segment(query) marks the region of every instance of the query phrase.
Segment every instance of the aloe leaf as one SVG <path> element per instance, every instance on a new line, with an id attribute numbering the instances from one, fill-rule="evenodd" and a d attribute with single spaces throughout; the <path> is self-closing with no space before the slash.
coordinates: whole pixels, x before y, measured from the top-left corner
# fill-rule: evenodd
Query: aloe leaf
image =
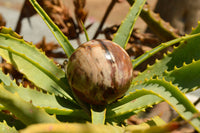
<path id="1" fill-rule="evenodd" d="M 73 48 L 68 39 L 62 32 L 58 27 L 58 26 L 54 24 L 54 23 L 51 19 L 41 7 L 36 0 L 29 0 L 30 2 L 38 13 L 42 18 L 45 22 L 55 37 L 60 45 L 61 45 L 65 53 L 69 58 L 74 51 L 74 48 Z"/>
<path id="2" fill-rule="evenodd" d="M 5 109 L 5 107 L 4 106 L 0 104 L 0 111 Z"/>
<path id="3" fill-rule="evenodd" d="M 5 89 L 1 83 L 0 88 L 0 103 L 3 105 L 10 111 L 20 120 L 26 125 L 29 125 L 35 123 L 58 123 L 59 121 L 53 116 L 51 116 L 44 111 L 43 109 L 39 109 L 33 106 L 31 103 L 27 102 L 20 98 L 18 94 L 17 93 L 13 94 Z"/>
<path id="4" fill-rule="evenodd" d="M 178 122 L 172 122 L 165 125 L 159 126 L 150 126 L 147 124 L 146 123 L 138 125 L 133 125 L 129 126 L 126 128 L 126 132 L 143 133 L 169 133 L 173 132 L 173 131 L 178 129 L 180 125 Z"/>
<path id="5" fill-rule="evenodd" d="M 29 126 L 25 129 L 21 130 L 20 133 L 28 133 L 32 132 L 36 133 L 43 132 L 49 132 L 49 131 L 53 132 L 62 133 L 62 132 L 67 133 L 124 133 L 124 129 L 123 128 L 118 126 L 105 125 L 97 124 L 99 125 L 88 123 L 84 124 L 76 123 L 64 123 L 60 124 L 36 124 Z"/>
<path id="6" fill-rule="evenodd" d="M 176 33 L 176 29 L 173 28 L 169 23 L 164 21 L 159 15 L 153 12 L 150 8 L 148 4 L 146 4 L 143 8 L 140 14 L 140 16 L 146 23 L 151 30 L 159 37 L 163 40 L 166 41 L 174 39 L 178 37 L 180 36 Z M 127 0 L 127 2 L 131 5 L 133 4 L 134 0 Z"/>
<path id="7" fill-rule="evenodd" d="M 7 28 L 3 26 L 0 27 L 0 32 L 6 34 L 8 34 L 14 37 L 19 39 L 23 39 L 24 38 L 17 33 L 15 32 L 10 28 Z"/>
<path id="8" fill-rule="evenodd" d="M 61 115 L 70 116 L 70 119 L 74 118 L 77 118 L 82 119 L 80 118 L 86 119 L 90 119 L 88 118 L 89 116 L 82 110 L 81 110 L 80 106 L 77 105 L 72 103 L 69 99 L 65 99 L 64 97 L 57 96 L 53 94 L 43 93 L 42 91 L 34 90 L 36 89 L 25 88 L 21 86 L 17 86 L 14 81 L 11 80 L 9 76 L 10 75 L 5 75 L 1 70 L 0 73 L 0 81 L 3 80 L 1 81 L 5 84 L 4 87 L 5 89 L 12 93 L 18 93 L 19 96 L 24 100 L 31 103 L 38 108 L 44 108 L 46 111 L 47 112 L 51 114 Z M 0 108 L 4 109 L 6 108 L 1 105 L 2 107 Z M 67 122 L 69 119 L 66 119 Z M 50 101 L 52 102 L 49 102 Z M 83 115 L 84 114 L 86 115 Z"/>
<path id="9" fill-rule="evenodd" d="M 56 95 L 61 95 L 71 99 L 72 102 L 74 102 L 71 91 L 66 79 L 65 78 L 65 74 L 63 70 L 55 65 L 50 59 L 46 57 L 44 53 L 40 52 L 35 46 L 29 43 L 24 41 L 23 39 L 19 39 L 9 35 L 9 34 L 0 33 L 0 56 L 2 56 L 9 63 L 10 63 L 15 66 L 16 69 L 22 73 L 31 81 L 37 86 L 47 91 Z"/>
<path id="10" fill-rule="evenodd" d="M 5 75 L 2 71 L 1 67 L 0 69 L 0 83 L 2 83 L 2 81 L 5 85 L 9 86 L 11 83 L 13 86 L 17 86 L 17 84 L 12 80 L 11 79 L 9 75 Z"/>
<path id="11" fill-rule="evenodd" d="M 199 55 L 200 47 L 200 37 L 193 37 L 195 38 L 187 39 L 186 39 L 180 43 L 180 45 L 174 49 L 172 53 L 168 52 L 168 54 L 163 56 L 165 57 L 164 58 L 158 61 L 153 65 L 148 67 L 145 71 L 138 75 L 133 81 L 133 83 L 137 82 L 144 81 L 145 78 L 149 78 L 155 76 L 162 76 L 165 71 L 169 71 L 173 70 L 175 66 L 178 67 L 178 68 L 183 66 L 184 62 L 187 64 L 189 64 L 194 60 L 199 60 L 200 58 L 200 53 Z M 196 29 L 193 30 L 191 34 L 192 35 L 199 34 L 200 30 L 200 24 L 199 24 Z"/>
<path id="12" fill-rule="evenodd" d="M 200 60 L 197 61 L 193 60 L 193 62 L 189 64 L 185 64 L 185 62 L 182 67 L 178 68 L 175 67 L 174 70 L 169 71 L 165 71 L 163 75 L 167 81 L 171 81 L 173 84 L 177 85 L 182 92 L 186 92 L 199 88 L 200 84 Z"/>
<path id="13" fill-rule="evenodd" d="M 135 23 L 144 5 L 146 1 L 147 0 L 135 0 L 135 1 L 131 8 L 130 9 L 130 10 L 125 19 L 122 23 L 120 27 L 114 37 L 112 41 L 118 44 L 123 48 L 126 48 L 126 45 L 129 39 L 133 29 Z"/>
<path id="14" fill-rule="evenodd" d="M 104 124 L 105 122 L 106 108 L 103 106 L 96 106 L 92 105 L 91 108 L 91 115 L 92 123 L 95 124 Z"/>
<path id="15" fill-rule="evenodd" d="M 13 115 L 4 113 L 2 112 L 0 112 L 0 120 L 1 122 L 6 124 L 7 125 L 11 127 L 15 127 L 17 130 L 22 129 L 26 127 L 26 125 L 25 125 L 19 120 L 13 117 Z M 0 132 L 2 133 L 1 130 L 1 129 L 0 127 Z"/>
<path id="16" fill-rule="evenodd" d="M 8 126 L 6 122 L 4 121 L 5 122 L 0 122 L 0 132 L 3 133 L 18 133 L 18 131 L 13 127 Z"/>
<path id="17" fill-rule="evenodd" d="M 81 109 L 80 106 L 77 105 L 72 103 L 69 100 L 59 96 L 55 96 L 54 94 L 46 94 L 41 91 L 38 91 L 34 89 L 27 88 L 21 87 L 23 86 L 17 87 L 11 85 L 9 86 L 4 86 L 5 89 L 12 93 L 18 93 L 19 96 L 24 100 L 28 102 L 30 102 L 35 106 L 39 108 L 43 108 L 48 110 L 47 112 L 54 114 L 68 114 L 73 113 L 76 109 L 77 111 Z M 52 102 L 49 102 L 50 101 Z"/>
<path id="18" fill-rule="evenodd" d="M 164 41 L 168 41 L 179 37 L 179 36 L 176 29 L 174 28 L 167 22 L 162 19 L 159 14 L 153 12 L 150 6 L 147 3 L 147 6 L 146 4 L 140 14 L 140 16 L 145 22 L 148 26 L 150 30 L 156 34 L 156 36 L 157 36 Z"/>
<path id="19" fill-rule="evenodd" d="M 106 118 L 106 122 L 110 122 L 114 121 L 118 123 L 124 121 L 124 119 L 128 118 L 133 115 L 138 114 L 140 112 L 145 111 L 145 109 L 153 106 L 154 105 L 159 103 L 163 101 L 162 99 L 154 95 L 150 94 L 148 95 L 139 95 L 141 96 L 136 99 L 132 101 L 134 102 L 128 101 L 130 102 L 123 102 L 125 101 L 114 103 L 112 104 L 107 107 Z"/>
<path id="20" fill-rule="evenodd" d="M 186 41 L 190 39 L 195 39 L 200 38 L 200 33 L 192 35 L 188 35 L 172 40 L 165 43 L 163 43 L 149 51 L 139 57 L 132 61 L 133 67 L 134 68 L 136 67 L 147 59 L 155 54 L 160 51 L 164 49 L 165 48 L 180 42 L 182 41 Z"/>
<path id="21" fill-rule="evenodd" d="M 137 101 L 137 98 L 142 96 L 151 94 L 156 96 L 162 99 L 174 108 L 174 109 L 181 117 L 187 121 L 191 119 L 195 113 L 198 113 L 198 111 L 195 107 L 187 98 L 179 89 L 178 87 L 174 86 L 171 82 L 167 82 L 166 80 L 155 79 L 151 79 L 144 82 L 144 83 L 133 86 L 132 87 L 127 93 L 127 95 L 121 99 L 116 103 L 119 108 L 121 103 L 121 105 L 122 105 L 135 99 L 136 99 L 134 102 L 138 102 Z M 200 118 L 196 118 L 188 122 L 198 131 L 200 131 Z M 142 102 L 145 102 L 149 99 L 143 99 L 144 101 Z M 121 108 L 122 112 L 124 112 L 123 108 L 122 110 Z"/>
<path id="22" fill-rule="evenodd" d="M 166 125 L 166 122 L 161 119 L 160 117 L 156 116 L 152 118 L 150 118 L 152 119 L 147 121 L 147 122 L 142 123 L 138 125 L 128 125 L 125 130 L 127 131 L 125 132 L 132 132 L 136 133 L 135 132 L 137 133 L 142 132 L 142 133 L 146 131 L 144 130 L 149 131 L 151 127 L 158 127 L 154 129 L 158 129 L 158 130 L 154 130 L 154 132 L 158 132 L 158 131 L 162 132 L 161 131 L 160 129 L 159 131 L 159 127 Z M 150 133 L 152 132 L 148 132 L 146 133 Z"/>
<path id="23" fill-rule="evenodd" d="M 158 116 L 156 116 L 152 118 L 146 122 L 144 122 L 150 126 L 162 126 L 166 124 L 166 122 Z"/>

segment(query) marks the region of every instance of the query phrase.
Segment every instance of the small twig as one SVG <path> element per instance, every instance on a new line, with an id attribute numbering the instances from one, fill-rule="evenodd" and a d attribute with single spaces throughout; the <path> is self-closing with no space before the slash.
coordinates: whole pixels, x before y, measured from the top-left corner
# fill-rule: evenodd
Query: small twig
<path id="1" fill-rule="evenodd" d="M 193 104 L 196 106 L 200 101 L 200 96 Z"/>
<path id="2" fill-rule="evenodd" d="M 101 22 L 93 38 L 94 39 L 96 39 L 100 32 L 108 16 L 113 8 L 117 2 L 117 0 L 112 0 L 107 9 Z"/>
<path id="3" fill-rule="evenodd" d="M 106 111 L 106 107 L 105 106 L 97 105 L 99 106 L 95 105 L 91 105 L 91 115 L 92 123 L 95 124 L 104 124 L 105 123 Z"/>
<path id="4" fill-rule="evenodd" d="M 85 34 L 86 40 L 89 41 L 91 39 L 89 39 L 87 31 L 82 21 L 80 21 L 81 24 Z"/>
<path id="5" fill-rule="evenodd" d="M 22 7 L 19 18 L 18 19 L 17 24 L 15 28 L 15 32 L 20 33 L 21 32 L 22 20 L 25 18 L 29 19 L 28 20 L 28 24 L 29 22 L 30 27 L 32 27 L 31 24 L 30 17 L 36 14 L 36 12 L 29 2 L 28 0 L 25 0 Z M 26 11 L 29 10 L 29 12 Z"/>
<path id="6" fill-rule="evenodd" d="M 78 33 L 78 37 L 76 39 L 78 46 L 82 45 L 81 44 L 80 38 Z"/>

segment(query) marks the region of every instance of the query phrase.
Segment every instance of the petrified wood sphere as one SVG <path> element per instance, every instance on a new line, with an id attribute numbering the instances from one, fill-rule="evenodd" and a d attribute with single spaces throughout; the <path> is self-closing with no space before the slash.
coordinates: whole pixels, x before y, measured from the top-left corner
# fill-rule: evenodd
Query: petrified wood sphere
<path id="1" fill-rule="evenodd" d="M 132 73 L 133 69 L 132 68 L 132 64 L 129 56 L 124 49 L 115 43 L 111 41 L 107 40 L 92 40 L 79 46 L 69 59 L 67 67 L 67 75 L 69 83 L 72 88 L 75 95 L 80 99 L 88 103 L 96 105 L 101 105 L 108 104 L 114 101 L 118 98 L 122 97 L 129 87 L 131 83 L 133 74 Z"/>

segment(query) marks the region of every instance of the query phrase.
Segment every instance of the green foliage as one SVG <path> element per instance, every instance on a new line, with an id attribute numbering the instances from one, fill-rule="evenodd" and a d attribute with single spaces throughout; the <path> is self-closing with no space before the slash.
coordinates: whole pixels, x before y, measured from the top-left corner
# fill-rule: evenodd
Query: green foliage
<path id="1" fill-rule="evenodd" d="M 174 84 L 178 86 L 181 91 L 186 92 L 194 90 L 198 88 L 199 88 L 200 82 L 199 67 L 200 69 L 200 60 L 196 61 L 193 60 L 192 63 L 188 64 L 186 64 L 184 63 L 182 67 L 179 68 L 175 67 L 174 70 L 167 72 L 169 71 L 165 71 L 163 75 L 166 79 L 168 81 L 172 81 L 173 83 Z"/>
<path id="2" fill-rule="evenodd" d="M 130 10 L 125 19 L 122 23 L 120 27 L 114 37 L 112 41 L 118 44 L 123 48 L 126 48 L 126 44 L 127 44 L 133 29 L 135 23 L 146 1 L 147 0 L 135 0 L 135 1 L 131 8 L 130 9 Z"/>
<path id="3" fill-rule="evenodd" d="M 139 125 L 130 125 L 124 128 L 117 126 L 106 125 L 98 124 L 92 124 L 88 123 L 84 124 L 73 123 L 51 124 L 38 124 L 32 125 L 27 128 L 23 130 L 21 130 L 21 133 L 30 133 L 49 132 L 58 132 L 63 133 L 61 132 L 70 133 L 105 133 L 109 132 L 114 133 L 127 133 L 131 132 L 138 133 L 142 132 L 143 133 L 154 133 L 158 131 L 161 133 L 169 132 L 171 128 L 167 128 L 173 124 L 169 125 L 166 125 L 166 124 L 163 120 L 158 117 L 156 117 L 151 120 L 146 122 Z"/>
<path id="4" fill-rule="evenodd" d="M 150 8 L 148 4 L 146 5 L 144 5 L 143 9 L 141 11 L 140 16 L 145 22 L 148 26 L 158 37 L 164 41 L 168 41 L 179 37 L 180 36 L 176 33 L 176 29 L 175 29 L 171 26 L 170 26 L 168 22 L 166 22 L 157 14 L 153 12 Z M 127 2 L 131 5 L 133 4 L 134 0 L 127 0 Z"/>
<path id="5" fill-rule="evenodd" d="M 26 127 L 26 125 L 21 122 L 22 121 L 15 119 L 17 118 L 14 118 L 12 114 L 7 114 L 3 112 L 0 112 L 0 121 L 2 125 L 3 125 L 7 124 L 5 125 L 11 127 L 16 128 L 16 130 L 18 130 Z"/>
<path id="6" fill-rule="evenodd" d="M 191 64 L 191 65 L 200 59 L 200 57 L 199 53 L 200 47 L 199 42 L 200 44 L 200 38 L 197 36 L 197 37 L 185 39 L 182 41 L 181 39 L 181 42 L 179 46 L 174 48 L 173 52 L 168 52 L 168 54 L 163 56 L 165 57 L 161 60 L 157 61 L 154 65 L 150 66 L 143 72 L 134 79 L 133 82 L 137 82 L 144 81 L 145 78 L 150 79 L 148 78 L 155 77 L 160 77 L 164 76 L 166 78 L 164 79 L 175 80 L 175 76 L 177 78 L 189 77 L 188 76 L 193 74 L 193 80 L 197 80 L 199 79 L 195 77 L 199 75 L 195 72 L 199 70 L 198 69 L 190 70 L 194 72 L 183 72 L 182 70 L 182 75 L 177 76 L 173 74 L 174 77 L 172 77 L 172 73 L 176 72 L 178 70 L 175 68 L 180 68 L 179 73 L 182 67 L 186 68 L 185 67 L 187 66 L 183 64 Z M 197 35 L 199 34 L 200 29 L 200 25 L 198 25 L 198 27 L 192 31 L 191 35 Z M 197 84 L 196 86 L 192 86 L 183 92 L 186 92 L 198 86 Z M 188 88 L 183 86 L 178 86 L 183 88 L 181 90 Z M 187 80 L 185 80 L 181 82 L 187 82 Z M 190 35 L 186 35 L 186 37 L 188 36 Z M 178 83 L 173 83 L 176 84 Z"/>
<path id="7" fill-rule="evenodd" d="M 19 97 L 20 96 L 16 93 L 13 94 L 8 91 L 4 88 L 2 84 L 0 86 L 0 103 L 4 106 L 10 111 L 14 113 L 18 119 L 20 119 L 25 125 L 29 125 L 35 123 L 56 123 L 59 121 L 53 116 L 51 116 L 48 114 L 42 109 L 37 108 L 30 103 L 25 101 Z"/>
<path id="8" fill-rule="evenodd" d="M 6 133 L 4 132 L 9 133 L 18 133 L 18 131 L 13 127 L 8 126 L 6 122 L 4 121 L 5 122 L 1 122 L 0 125 L 0 132 L 2 133 Z"/>
<path id="9" fill-rule="evenodd" d="M 86 29 L 82 21 L 81 22 L 85 35 L 86 39 L 88 42 L 90 40 Z"/>
<path id="10" fill-rule="evenodd" d="M 36 86 L 56 95 L 60 94 L 61 95 L 66 97 L 67 98 L 72 99 L 71 95 L 72 97 L 71 91 L 69 91 L 69 87 L 67 83 L 66 84 L 65 74 L 62 70 L 62 69 L 58 67 L 54 64 L 52 60 L 45 56 L 45 54 L 38 49 L 33 45 L 32 44 L 27 42 L 22 39 L 19 39 L 14 36 L 12 36 L 3 32 L 4 33 L 0 33 L 1 44 L 0 45 L 0 55 L 9 63 L 13 64 L 17 70 L 24 74 L 29 80 L 33 82 Z M 45 82 L 42 80 L 45 79 Z"/>
<path id="11" fill-rule="evenodd" d="M 74 51 L 74 49 L 70 43 L 67 37 L 63 34 L 61 30 L 59 30 L 58 26 L 54 24 L 54 23 L 46 13 L 37 2 L 36 0 L 29 0 L 35 9 L 38 13 L 43 19 L 44 21 L 47 25 L 57 40 L 58 42 L 62 47 L 65 53 L 69 58 L 70 56 Z"/>
<path id="12" fill-rule="evenodd" d="M 60 124 L 37 124 L 29 126 L 27 129 L 21 130 L 21 133 L 37 133 L 41 132 L 45 133 L 51 132 L 68 133 L 106 133 L 110 132 L 115 133 L 123 133 L 124 131 L 124 129 L 120 127 L 116 126 L 107 125 L 97 124 L 99 125 L 87 123 L 86 124 L 74 123 L 62 123 Z"/>
<path id="13" fill-rule="evenodd" d="M 46 94 L 41 91 L 39 91 L 35 89 L 25 88 L 21 86 L 17 86 L 15 82 L 10 79 L 9 75 L 5 75 L 1 70 L 0 72 L 0 78 L 5 85 L 4 86 L 5 89 L 12 93 L 17 93 L 24 101 L 31 102 L 34 106 L 45 109 L 46 111 L 47 112 L 51 114 L 64 115 L 68 116 L 68 115 L 72 118 L 78 118 L 89 119 L 87 115 L 88 114 L 83 115 L 85 112 L 82 111 L 80 107 L 80 106 L 73 104 L 69 100 L 64 98 L 64 97 L 57 96 L 53 94 L 46 93 Z M 2 106 L 2 109 L 6 109 L 6 108 Z M 52 102 L 49 102 L 50 101 Z"/>
<path id="14" fill-rule="evenodd" d="M 177 43 L 186 41 L 191 39 L 195 40 L 200 36 L 199 32 L 198 34 L 190 35 L 188 35 L 172 40 L 165 43 L 163 43 L 151 50 L 145 53 L 136 59 L 132 61 L 133 67 L 134 68 L 135 68 L 144 61 L 156 53 L 164 49 L 165 48 L 170 46 L 173 45 L 177 44 Z"/>
<path id="15" fill-rule="evenodd" d="M 17 130 L 27 127 L 27 128 L 19 131 L 23 133 L 40 132 L 92 132 L 148 132 L 171 132 L 180 123 L 165 123 L 158 117 L 154 118 L 150 121 L 137 125 L 120 127 L 113 123 L 119 124 L 129 117 L 142 111 L 144 111 L 148 108 L 163 101 L 167 102 L 185 121 L 190 123 L 196 130 L 200 132 L 200 117 L 193 117 L 198 111 L 192 103 L 187 98 L 184 93 L 197 89 L 200 85 L 200 44 L 200 23 L 197 28 L 193 30 L 191 34 L 163 43 L 134 60 L 133 61 L 133 68 L 134 68 L 153 55 L 166 47 L 179 43 L 179 46 L 174 48 L 173 52 L 168 52 L 161 60 L 157 60 L 155 64 L 149 67 L 143 72 L 138 75 L 133 81 L 129 89 L 123 97 L 115 102 L 104 106 L 97 106 L 89 105 L 78 100 L 74 97 L 64 72 L 61 68 L 55 65 L 53 61 L 46 57 L 42 51 L 37 49 L 34 45 L 22 39 L 22 37 L 8 28 L 2 27 L 0 30 L 0 56 L 11 64 L 37 87 L 34 89 L 26 88 L 21 85 L 18 86 L 15 81 L 11 80 L 9 75 L 5 75 L 0 69 L 0 110 L 9 110 L 11 114 L 0 113 L 1 120 L 0 127 L 0 131 L 4 132 L 6 130 L 11 132 L 18 132 Z M 133 29 L 134 24 L 141 11 L 146 0 L 135 0 L 126 18 L 120 27 L 113 40 L 125 49 L 128 40 Z M 36 10 L 47 24 L 68 57 L 72 54 L 74 50 L 68 40 L 38 4 L 36 0 L 29 0 Z M 60 123 L 62 122 L 84 122 L 82 123 Z M 10 118 L 14 119 L 14 123 L 10 123 Z M 110 122 L 113 125 L 103 125 Z M 129 4 L 134 1 L 128 0 Z M 12 114 L 16 116 L 14 118 Z M 86 122 L 92 122 L 92 124 Z"/>
<path id="16" fill-rule="evenodd" d="M 198 113 L 198 111 L 195 107 L 187 98 L 179 89 L 179 88 L 175 86 L 170 82 L 168 82 L 162 79 L 163 80 L 157 79 L 150 79 L 141 84 L 136 85 L 126 93 L 129 93 L 129 95 L 125 96 L 121 101 L 125 100 L 126 101 L 132 97 L 136 97 L 136 98 L 141 95 L 146 95 L 151 94 L 156 95 L 161 98 L 174 108 L 174 109 L 183 119 L 188 120 L 193 117 L 193 114 Z M 191 122 L 191 124 L 199 130 L 200 124 L 200 119 L 193 119 Z"/>

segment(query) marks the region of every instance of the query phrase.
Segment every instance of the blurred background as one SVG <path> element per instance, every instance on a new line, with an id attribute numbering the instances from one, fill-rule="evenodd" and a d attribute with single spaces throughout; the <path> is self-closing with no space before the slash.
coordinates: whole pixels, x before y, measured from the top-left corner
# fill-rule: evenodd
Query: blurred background
<path id="1" fill-rule="evenodd" d="M 23 36 L 25 40 L 27 40 L 31 41 L 35 43 L 39 42 L 42 38 L 44 36 L 45 36 L 47 41 L 56 41 L 49 30 L 48 29 L 45 23 L 44 23 L 39 15 L 35 15 L 31 17 L 30 18 L 30 25 L 28 19 L 23 19 L 22 22 L 21 31 L 20 35 L 22 35 Z M 92 37 L 100 22 L 103 17 L 106 10 L 106 9 L 111 1 L 112 0 L 87 0 L 86 2 L 85 9 L 88 13 L 86 24 L 94 23 L 88 31 L 90 36 Z M 25 0 L 0 0 L 0 15 L 1 13 L 6 22 L 6 26 L 11 28 L 14 29 L 16 28 L 17 22 L 20 16 L 20 12 L 22 9 Z M 115 4 L 115 6 L 108 17 L 108 18 L 105 23 L 106 27 L 107 26 L 115 24 L 120 24 L 123 19 L 124 19 L 126 15 L 129 10 L 130 6 L 126 1 L 123 1 L 123 2 Z M 69 11 L 69 14 L 74 18 L 75 18 L 73 0 L 63 0 L 63 2 L 66 7 Z M 141 30 L 145 30 L 146 26 L 146 24 L 140 19 L 138 19 L 135 26 L 136 27 Z M 150 4 L 153 9 L 157 0 L 150 0 L 149 4 Z M 77 46 L 75 42 L 71 42 L 75 45 L 73 46 Z M 84 39 L 83 37 L 83 41 L 85 41 Z"/>

